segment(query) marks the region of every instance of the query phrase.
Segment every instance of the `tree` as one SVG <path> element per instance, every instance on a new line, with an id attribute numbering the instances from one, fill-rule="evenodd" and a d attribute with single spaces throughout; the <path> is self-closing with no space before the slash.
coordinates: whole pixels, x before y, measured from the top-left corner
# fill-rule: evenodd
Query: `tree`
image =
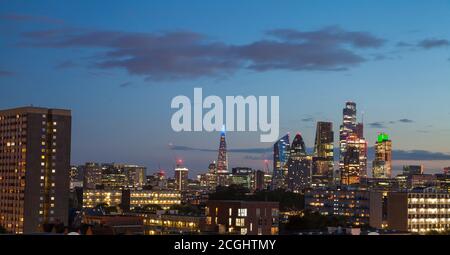
<path id="1" fill-rule="evenodd" d="M 118 211 L 117 207 L 115 206 L 110 206 L 106 203 L 100 203 L 96 205 L 94 209 L 101 211 L 102 211 L 106 214 L 117 213 Z"/>
<path id="2" fill-rule="evenodd" d="M 247 194 L 250 193 L 250 190 L 246 188 L 239 185 L 231 185 L 227 187 L 221 186 L 217 187 L 215 192 L 209 195 L 209 199 L 212 200 L 243 200 L 248 199 Z"/>
<path id="3" fill-rule="evenodd" d="M 304 196 L 301 194 L 290 192 L 285 191 L 280 189 L 279 190 L 271 191 L 266 190 L 257 192 L 251 195 L 250 192 L 247 188 L 241 186 L 235 185 L 231 185 L 228 187 L 218 187 L 215 193 L 210 194 L 209 199 L 212 200 L 233 200 L 256 201 L 261 201 L 280 202 L 280 211 L 300 210 L 304 210 Z"/>
<path id="4" fill-rule="evenodd" d="M 198 206 L 196 206 L 189 204 L 182 204 L 178 205 L 174 205 L 169 209 L 172 210 L 177 210 L 179 214 L 184 215 L 200 215 L 202 211 Z"/>
<path id="5" fill-rule="evenodd" d="M 303 216 L 290 216 L 288 221 L 284 226 L 287 231 L 296 231 L 319 230 L 323 230 L 329 227 L 344 227 L 348 226 L 348 218 L 340 216 L 329 216 L 321 215 L 320 213 L 316 212 L 305 211 Z"/>

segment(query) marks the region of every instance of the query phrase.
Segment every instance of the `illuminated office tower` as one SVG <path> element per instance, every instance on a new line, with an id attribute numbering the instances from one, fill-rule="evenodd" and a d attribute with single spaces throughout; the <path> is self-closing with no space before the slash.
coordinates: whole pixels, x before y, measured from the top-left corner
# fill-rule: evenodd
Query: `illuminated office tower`
<path id="1" fill-rule="evenodd" d="M 344 169 L 344 161 L 347 148 L 347 140 L 350 135 L 355 134 L 357 130 L 356 113 L 357 113 L 356 108 L 356 103 L 352 102 L 346 102 L 346 106 L 343 110 L 343 123 L 340 127 L 340 147 L 339 152 L 340 150 L 339 163 L 339 171 L 336 175 L 340 177 L 343 175 L 342 172 Z M 340 181 L 339 179 L 338 177 L 338 181 Z"/>
<path id="2" fill-rule="evenodd" d="M 391 178 L 392 172 L 392 142 L 387 134 L 381 133 L 378 137 L 375 146 L 375 158 L 373 162 L 373 178 Z"/>
<path id="3" fill-rule="evenodd" d="M 0 111 L 0 225 L 10 232 L 15 233 L 33 233 L 42 231 L 43 223 L 64 223 L 67 227 L 68 221 L 69 181 L 71 137 L 71 110 L 52 109 L 32 107 L 19 108 Z"/>
<path id="4" fill-rule="evenodd" d="M 318 186 L 325 185 L 331 181 L 333 177 L 334 163 L 334 139 L 333 124 L 330 122 L 318 122 L 317 125 L 315 142 L 313 162 L 312 169 L 312 180 L 313 184 L 318 184 Z"/>
<path id="5" fill-rule="evenodd" d="M 294 139 L 290 148 L 289 158 L 288 163 L 288 190 L 295 192 L 301 192 L 305 189 L 311 187 L 311 157 L 307 155 L 305 145 L 301 134 L 297 134 Z"/>
<path id="6" fill-rule="evenodd" d="M 287 185 L 288 163 L 290 146 L 289 139 L 289 134 L 287 134 L 277 141 L 274 145 L 274 150 L 273 171 L 271 188 L 272 190 L 281 189 L 287 189 Z"/>
<path id="7" fill-rule="evenodd" d="M 364 139 L 360 139 L 355 135 L 350 135 L 347 139 L 346 144 L 346 148 L 343 163 L 344 168 L 341 171 L 341 185 L 351 185 L 360 183 L 361 172 L 361 168 L 360 155 L 365 152 L 363 151 L 366 143 Z"/>
<path id="8" fill-rule="evenodd" d="M 180 191 L 184 191 L 187 189 L 188 181 L 188 172 L 189 172 L 188 168 L 182 166 L 182 160 L 178 160 L 177 163 L 175 170 L 175 189 Z"/>
<path id="9" fill-rule="evenodd" d="M 360 147 L 360 177 L 362 178 L 366 178 L 367 176 L 367 166 L 368 168 L 367 160 L 368 156 L 367 155 L 368 149 L 368 145 L 366 139 L 365 141 L 364 132 L 364 124 L 362 123 L 358 123 L 356 127 L 356 135 L 359 139 Z"/>

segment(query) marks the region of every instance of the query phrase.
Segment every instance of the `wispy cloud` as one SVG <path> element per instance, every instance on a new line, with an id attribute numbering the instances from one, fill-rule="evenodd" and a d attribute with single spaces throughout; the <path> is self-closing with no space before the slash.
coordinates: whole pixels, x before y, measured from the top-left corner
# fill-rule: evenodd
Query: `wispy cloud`
<path id="1" fill-rule="evenodd" d="M 414 123 L 414 121 L 413 120 L 404 118 L 405 119 L 401 119 L 397 121 L 399 122 L 404 123 Z"/>
<path id="2" fill-rule="evenodd" d="M 4 70 L 0 70 L 0 77 L 4 77 L 13 76 L 14 74 L 14 72 Z"/>
<path id="3" fill-rule="evenodd" d="M 450 46 L 450 41 L 445 39 L 424 39 L 418 43 L 418 46 L 424 49 L 430 49 L 435 48 L 446 47 Z"/>
<path id="4" fill-rule="evenodd" d="M 301 121 L 304 122 L 314 122 L 314 118 L 312 117 L 304 117 L 306 118 L 302 118 Z"/>
<path id="5" fill-rule="evenodd" d="M 130 82 L 123 82 L 125 83 L 121 83 L 119 86 L 119 87 L 124 88 L 129 87 L 134 83 Z"/>
<path id="6" fill-rule="evenodd" d="M 386 128 L 385 124 L 383 123 L 385 122 L 372 122 L 367 124 L 370 126 L 368 127 L 373 128 Z"/>
<path id="7" fill-rule="evenodd" d="M 415 121 L 411 119 L 405 118 L 404 118 L 397 120 L 393 120 L 385 122 L 383 121 L 379 121 L 368 123 L 368 126 L 371 128 L 381 129 L 388 128 L 388 125 L 393 125 L 397 123 L 408 124 L 414 123 Z"/>
<path id="8" fill-rule="evenodd" d="M 240 45 L 228 44 L 224 42 L 215 41 L 205 35 L 188 31 L 182 31 L 159 33 L 139 33 L 115 31 L 68 29 L 62 29 L 35 31 L 23 33 L 25 40 L 22 44 L 32 47 L 67 48 L 82 48 L 99 50 L 94 66 L 101 69 L 110 69 L 117 68 L 126 70 L 129 74 L 143 76 L 149 80 L 162 80 L 193 79 L 203 77 L 224 77 L 242 69 L 252 70 L 258 72 L 277 70 L 304 71 L 337 71 L 346 70 L 367 61 L 361 54 L 361 50 L 380 48 L 384 44 L 384 40 L 364 31 L 348 31 L 338 27 L 334 26 L 312 31 L 303 31 L 291 29 L 280 29 L 268 31 L 263 39 Z"/>
<path id="9" fill-rule="evenodd" d="M 70 68 L 78 66 L 76 63 L 70 60 L 66 60 L 66 61 L 61 62 L 54 67 L 57 69 L 63 69 Z"/>

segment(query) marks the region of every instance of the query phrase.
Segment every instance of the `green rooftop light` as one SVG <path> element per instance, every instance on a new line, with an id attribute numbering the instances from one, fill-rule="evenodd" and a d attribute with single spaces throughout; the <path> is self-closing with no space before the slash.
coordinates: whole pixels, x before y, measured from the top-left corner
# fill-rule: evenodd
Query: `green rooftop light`
<path id="1" fill-rule="evenodd" d="M 380 133 L 378 136 L 378 143 L 383 143 L 381 142 L 388 141 L 389 139 L 389 135 L 388 135 L 384 133 Z"/>

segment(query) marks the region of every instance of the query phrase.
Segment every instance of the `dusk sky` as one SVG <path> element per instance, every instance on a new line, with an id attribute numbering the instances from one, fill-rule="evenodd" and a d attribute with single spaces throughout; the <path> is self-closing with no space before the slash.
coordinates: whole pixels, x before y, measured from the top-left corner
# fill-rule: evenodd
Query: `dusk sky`
<path id="1" fill-rule="evenodd" d="M 29 105 L 71 109 L 73 116 L 72 145 L 72 164 L 81 164 L 88 161 L 136 163 L 147 166 L 150 173 L 161 167 L 171 173 L 176 158 L 182 158 L 193 173 L 205 172 L 210 161 L 216 160 L 220 133 L 173 132 L 170 123 L 174 111 L 170 106 L 172 98 L 178 95 L 193 97 L 194 87 L 202 87 L 204 96 L 280 96 L 280 136 L 287 132 L 303 134 L 307 147 L 313 147 L 316 121 L 333 121 L 337 141 L 345 100 L 357 102 L 359 122 L 364 117 L 366 139 L 373 147 L 378 132 L 387 132 L 394 142 L 394 169 L 399 170 L 402 164 L 423 163 L 427 170 L 437 171 L 450 163 L 450 1 L 266 1 L 262 0 L 230 1 L 18 1 L 0 0 L 0 109 Z M 263 158 L 271 159 L 271 144 L 259 142 L 259 132 L 244 133 L 228 132 L 227 137 L 230 165 L 263 168 Z"/>

